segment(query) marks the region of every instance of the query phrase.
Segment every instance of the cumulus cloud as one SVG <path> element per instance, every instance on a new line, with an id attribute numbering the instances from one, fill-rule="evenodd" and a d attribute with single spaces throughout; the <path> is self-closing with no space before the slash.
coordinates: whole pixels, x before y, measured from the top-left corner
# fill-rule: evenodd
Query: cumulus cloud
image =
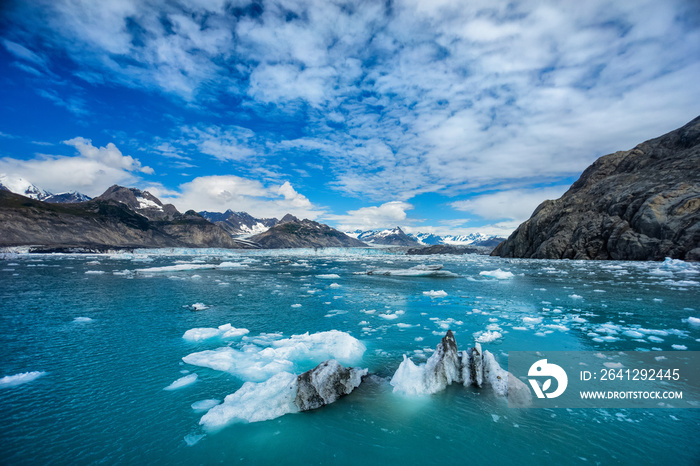
<path id="1" fill-rule="evenodd" d="M 344 215 L 326 215 L 324 218 L 335 222 L 339 228 L 346 231 L 391 228 L 396 226 L 405 224 L 407 217 L 406 211 L 413 209 L 414 205 L 401 201 L 392 201 L 376 206 L 365 207 L 355 210 L 349 211 Z"/>
<path id="2" fill-rule="evenodd" d="M 140 161 L 130 156 L 125 156 L 113 143 L 109 143 L 104 147 L 93 146 L 91 140 L 79 137 L 63 142 L 77 149 L 76 156 L 65 156 L 41 154 L 29 160 L 22 160 L 11 158 L 0 158 L 0 173 L 19 176 L 30 181 L 40 187 L 55 193 L 76 190 L 94 197 L 102 193 L 108 187 L 113 184 L 132 185 L 141 181 L 139 173 L 152 174 L 153 170 L 149 167 L 141 165 Z"/>
<path id="3" fill-rule="evenodd" d="M 200 176 L 189 182 L 180 185 L 177 192 L 155 191 L 162 195 L 162 200 L 173 203 L 179 209 L 184 211 L 192 209 L 196 211 L 219 211 L 223 212 L 229 209 L 236 211 L 245 211 L 256 217 L 275 217 L 280 218 L 289 212 L 300 218 L 316 219 L 324 212 L 321 208 L 313 204 L 303 195 L 297 192 L 289 182 L 285 182 L 281 185 L 265 185 L 259 181 L 231 175 Z"/>

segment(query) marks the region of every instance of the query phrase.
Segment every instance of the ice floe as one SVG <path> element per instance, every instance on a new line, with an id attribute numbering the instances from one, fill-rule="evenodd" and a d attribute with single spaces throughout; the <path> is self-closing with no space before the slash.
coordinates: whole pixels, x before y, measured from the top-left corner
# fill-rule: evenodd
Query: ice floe
<path id="1" fill-rule="evenodd" d="M 437 298 L 446 297 L 447 293 L 443 290 L 439 290 L 435 291 L 436 290 L 432 290 L 428 291 L 424 291 L 422 294 L 428 296 L 432 298 Z"/>
<path id="2" fill-rule="evenodd" d="M 345 364 L 359 362 L 367 349 L 364 344 L 347 333 L 334 330 L 312 334 L 294 335 L 289 338 L 269 335 L 245 338 L 241 348 L 226 347 L 189 354 L 182 359 L 185 363 L 227 372 L 247 381 L 262 381 L 275 374 L 284 371 L 291 372 L 310 363 L 315 364 L 328 359 L 335 359 Z"/>
<path id="3" fill-rule="evenodd" d="M 450 277 L 451 278 L 459 276 L 457 274 L 444 270 L 442 265 L 425 265 L 421 264 L 407 269 L 375 269 L 364 272 L 355 272 L 355 274 L 364 275 L 406 276 L 442 277 Z"/>
<path id="4" fill-rule="evenodd" d="M 481 271 L 478 275 L 499 279 L 509 279 L 514 277 L 513 273 L 508 271 L 504 271 L 499 268 L 499 269 L 488 271 Z"/>
<path id="5" fill-rule="evenodd" d="M 200 412 L 207 411 L 221 403 L 221 400 L 215 399 L 206 399 L 195 402 L 191 404 L 191 408 L 196 412 Z"/>
<path id="6" fill-rule="evenodd" d="M 249 330 L 244 328 L 238 328 L 232 327 L 230 323 L 222 325 L 217 328 L 195 328 L 188 330 L 183 334 L 182 338 L 186 340 L 196 342 L 216 337 L 220 337 L 226 339 L 240 337 L 249 333 Z"/>
<path id="7" fill-rule="evenodd" d="M 203 303 L 199 302 L 191 305 L 191 308 L 195 311 L 200 311 L 209 309 L 209 306 L 208 306 Z"/>
<path id="8" fill-rule="evenodd" d="M 73 320 L 73 322 L 78 323 L 86 323 L 93 322 L 93 319 L 89 317 L 75 317 Z"/>
<path id="9" fill-rule="evenodd" d="M 341 277 L 337 274 L 320 274 L 315 276 L 318 278 L 325 279 L 337 279 Z"/>
<path id="10" fill-rule="evenodd" d="M 173 382 L 168 386 L 163 389 L 169 391 L 170 391 L 182 388 L 196 382 L 198 375 L 196 374 L 192 374 L 185 376 L 178 379 Z"/>
<path id="11" fill-rule="evenodd" d="M 33 381 L 47 373 L 43 371 L 32 371 L 30 372 L 18 373 L 18 374 L 6 376 L 0 378 L 0 388 L 5 388 L 12 387 L 27 383 Z"/>

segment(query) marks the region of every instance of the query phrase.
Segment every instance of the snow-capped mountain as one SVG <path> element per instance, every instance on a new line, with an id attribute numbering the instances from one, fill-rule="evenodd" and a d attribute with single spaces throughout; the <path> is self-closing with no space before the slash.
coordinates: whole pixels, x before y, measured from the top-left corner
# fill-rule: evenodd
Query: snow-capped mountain
<path id="1" fill-rule="evenodd" d="M 430 233 L 404 233 L 399 226 L 393 229 L 373 230 L 357 230 L 350 232 L 346 232 L 346 234 L 369 244 L 386 245 L 409 246 L 423 245 L 427 246 L 436 245 L 447 245 L 464 246 L 468 245 L 485 246 L 492 246 L 492 243 L 498 244 L 503 238 L 476 233 L 465 235 L 438 235 Z"/>
<path id="2" fill-rule="evenodd" d="M 429 233 L 414 233 L 407 235 L 414 239 L 419 243 L 425 245 L 445 244 L 450 245 L 468 245 L 478 243 L 489 240 L 495 237 L 482 234 L 477 232 L 472 234 L 464 235 L 446 235 L 442 236 Z"/>
<path id="3" fill-rule="evenodd" d="M 235 212 L 230 209 L 223 213 L 203 211 L 198 213 L 211 222 L 218 225 L 225 230 L 231 235 L 237 237 L 247 237 L 265 232 L 270 228 L 276 225 L 279 221 L 275 218 L 263 218 L 261 219 L 255 218 L 245 212 Z"/>
<path id="4" fill-rule="evenodd" d="M 75 203 L 86 202 L 92 199 L 92 198 L 86 195 L 76 191 L 71 191 L 62 193 L 53 194 L 43 200 L 50 203 Z"/>
<path id="5" fill-rule="evenodd" d="M 398 246 L 415 246 L 417 245 L 416 241 L 408 236 L 399 226 L 392 229 L 362 231 L 358 230 L 346 234 L 368 244 Z"/>
<path id="6" fill-rule="evenodd" d="M 52 195 L 51 193 L 38 187 L 30 182 L 20 177 L 5 175 L 7 174 L 0 174 L 0 186 L 11 192 L 35 199 L 40 200 L 44 200 Z"/>
<path id="7" fill-rule="evenodd" d="M 63 193 L 54 194 L 39 187 L 21 177 L 4 174 L 0 174 L 0 190 L 5 190 L 34 199 L 52 203 L 76 203 L 90 201 L 90 197 L 76 191 L 71 191 Z"/>

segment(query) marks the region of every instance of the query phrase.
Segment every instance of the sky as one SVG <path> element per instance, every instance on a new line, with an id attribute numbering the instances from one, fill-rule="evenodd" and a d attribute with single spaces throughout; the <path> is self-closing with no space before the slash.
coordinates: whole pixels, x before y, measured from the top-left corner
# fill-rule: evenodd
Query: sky
<path id="1" fill-rule="evenodd" d="M 146 190 L 181 210 L 246 211 L 257 217 L 282 217 L 287 212 L 346 230 L 387 228 L 399 225 L 409 232 L 508 234 L 544 200 L 559 198 L 588 165 L 602 155 L 623 150 L 682 126 L 700 113 L 700 2 L 693 0 L 552 0 L 398 0 L 394 1 L 274 0 L 5 0 L 0 3 L 0 173 L 20 176 L 53 193 L 74 190 L 96 197 L 114 183 Z"/>

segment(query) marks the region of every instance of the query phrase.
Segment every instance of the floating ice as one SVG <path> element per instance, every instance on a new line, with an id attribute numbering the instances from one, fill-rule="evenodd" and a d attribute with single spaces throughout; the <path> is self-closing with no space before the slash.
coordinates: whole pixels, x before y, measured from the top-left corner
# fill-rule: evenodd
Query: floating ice
<path id="1" fill-rule="evenodd" d="M 294 304 L 293 303 L 290 307 L 294 308 L 298 308 L 302 307 L 302 305 L 298 303 Z"/>
<path id="2" fill-rule="evenodd" d="M 494 270 L 490 271 L 481 271 L 478 275 L 490 277 L 498 279 L 506 279 L 513 278 L 514 274 L 513 273 L 508 271 L 504 271 L 499 268 L 499 269 Z"/>
<path id="3" fill-rule="evenodd" d="M 337 283 L 331 283 L 333 284 L 329 285 L 329 288 L 335 289 L 342 288 L 340 287 L 342 286 Z"/>
<path id="4" fill-rule="evenodd" d="M 541 317 L 523 317 L 522 320 L 524 323 L 533 324 L 538 324 L 542 322 L 543 318 Z"/>
<path id="5" fill-rule="evenodd" d="M 26 383 L 30 382 L 46 374 L 46 372 L 42 371 L 34 371 L 30 372 L 26 372 L 8 376 L 4 376 L 4 377 L 0 379 L 0 388 L 4 388 L 17 386 Z"/>
<path id="6" fill-rule="evenodd" d="M 191 341 L 199 341 L 216 337 L 229 338 L 236 338 L 248 334 L 250 330 L 243 328 L 238 328 L 232 327 L 230 323 L 222 325 L 217 328 L 195 328 L 188 330 L 184 333 L 182 338 Z"/>
<path id="7" fill-rule="evenodd" d="M 189 446 L 193 446 L 198 443 L 201 439 L 205 437 L 205 434 L 198 434 L 193 433 L 186 435 L 184 438 L 185 443 Z"/>
<path id="8" fill-rule="evenodd" d="M 201 400 L 191 404 L 191 408 L 195 411 L 207 411 L 217 405 L 221 403 L 221 401 L 216 399 L 207 399 Z"/>
<path id="9" fill-rule="evenodd" d="M 106 272 L 99 270 L 89 270 L 85 272 L 85 274 L 100 275 L 104 274 Z"/>
<path id="10" fill-rule="evenodd" d="M 685 350 L 689 349 L 685 345 L 673 344 L 672 347 L 673 349 L 678 350 Z"/>
<path id="11" fill-rule="evenodd" d="M 216 430 L 234 422 L 258 422 L 273 419 L 289 413 L 294 413 L 300 411 L 294 402 L 297 390 L 297 376 L 288 372 L 281 372 L 261 383 L 247 382 L 236 392 L 227 396 L 222 404 L 212 407 L 200 420 L 200 424 L 209 430 Z"/>
<path id="12" fill-rule="evenodd" d="M 443 290 L 434 291 L 436 290 L 431 290 L 429 291 L 425 291 L 424 290 L 423 295 L 428 296 L 432 298 L 438 298 L 447 296 L 447 293 Z"/>
<path id="13" fill-rule="evenodd" d="M 219 264 L 203 264 L 196 261 L 194 262 L 182 263 L 170 266 L 154 267 L 140 269 L 136 269 L 136 272 L 141 273 L 154 273 L 173 272 L 206 269 L 212 269 L 223 268 L 221 269 L 232 268 L 247 267 L 246 264 L 231 262 L 222 262 Z"/>
<path id="14" fill-rule="evenodd" d="M 480 343 L 487 343 L 492 342 L 502 337 L 501 333 L 497 331 L 493 331 L 489 330 L 484 332 L 478 332 L 474 334 L 476 341 Z"/>
<path id="15" fill-rule="evenodd" d="M 633 338 L 643 338 L 644 336 L 644 334 L 640 332 L 633 330 L 627 330 L 623 332 L 623 335 Z"/>
<path id="16" fill-rule="evenodd" d="M 197 380 L 198 376 L 197 374 L 191 374 L 180 378 L 175 381 L 168 386 L 163 389 L 165 390 L 172 391 L 189 385 L 193 383 Z"/>
<path id="17" fill-rule="evenodd" d="M 576 294 L 572 294 L 568 296 L 571 298 L 574 299 L 582 299 L 582 296 Z"/>
<path id="18" fill-rule="evenodd" d="M 443 265 L 417 265 L 408 269 L 376 269 L 365 272 L 355 272 L 355 274 L 364 275 L 370 275 L 415 276 L 438 277 L 457 277 L 457 274 L 443 270 Z"/>
<path id="19" fill-rule="evenodd" d="M 88 317 L 77 317 L 73 319 L 73 322 L 78 323 L 88 323 L 93 321 L 93 319 Z"/>
<path id="20" fill-rule="evenodd" d="M 315 276 L 318 278 L 325 279 L 337 279 L 341 277 L 337 274 L 320 274 Z"/>
<path id="21" fill-rule="evenodd" d="M 333 330 L 311 334 L 295 335 L 285 339 L 279 339 L 279 335 L 267 335 L 246 339 L 252 343 L 245 344 L 239 349 L 227 347 L 193 353 L 182 358 L 185 363 L 231 373 L 244 380 L 253 381 L 262 381 L 277 373 L 284 371 L 294 371 L 297 366 L 305 366 L 309 364 L 316 364 L 329 359 L 335 359 L 345 364 L 350 364 L 361 360 L 366 349 L 365 345 L 347 333 Z"/>
<path id="22" fill-rule="evenodd" d="M 700 326 L 700 318 L 696 317 L 688 317 L 687 320 L 688 323 L 692 325 L 699 326 Z"/>
<path id="23" fill-rule="evenodd" d="M 204 310 L 209 309 L 209 307 L 203 303 L 199 302 L 191 305 L 192 309 L 196 311 L 200 311 Z"/>

